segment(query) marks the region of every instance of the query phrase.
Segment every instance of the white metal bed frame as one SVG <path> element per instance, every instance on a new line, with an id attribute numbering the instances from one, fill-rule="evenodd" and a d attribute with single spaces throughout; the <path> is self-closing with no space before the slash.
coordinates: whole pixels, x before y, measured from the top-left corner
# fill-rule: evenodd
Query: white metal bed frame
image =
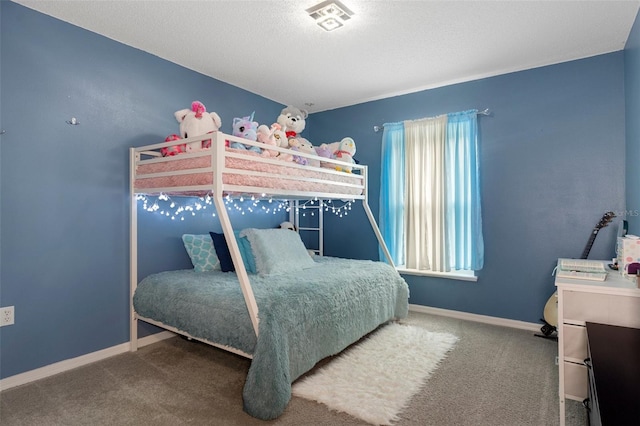
<path id="1" fill-rule="evenodd" d="M 289 211 L 289 221 L 293 223 L 296 230 L 301 234 L 311 232 L 318 232 L 317 241 L 317 247 L 308 248 L 319 256 L 324 256 L 324 238 L 323 231 L 324 227 L 323 200 L 317 200 L 317 204 L 310 206 L 304 206 L 303 210 L 309 209 L 310 211 L 317 210 L 317 218 L 316 216 L 317 226 L 313 226 L 309 225 L 304 227 L 300 225 L 300 217 L 299 213 L 300 207 L 299 200 L 295 200 L 294 204 L 294 208 Z M 304 237 L 302 242 L 305 242 Z"/>
<path id="2" fill-rule="evenodd" d="M 248 174 L 323 183 L 321 179 L 279 175 L 228 168 L 225 164 L 225 157 L 250 158 L 256 161 L 298 168 L 312 169 L 328 174 L 347 174 L 333 169 L 305 166 L 266 157 L 248 156 L 240 152 L 225 151 L 225 141 L 234 141 L 253 146 L 264 148 L 264 144 L 217 132 L 205 135 L 212 140 L 211 149 L 164 158 L 160 153 L 161 148 L 183 143 L 198 142 L 206 137 L 198 136 L 176 141 L 166 142 L 130 149 L 130 351 L 136 351 L 138 346 L 138 319 L 168 330 L 249 358 L 253 356 L 235 348 L 191 336 L 187 333 L 145 317 L 137 315 L 133 306 L 133 298 L 138 282 L 138 261 L 137 194 L 157 195 L 164 193 L 180 194 L 186 192 L 208 192 L 212 196 L 236 271 L 255 334 L 258 335 L 258 308 L 246 269 L 244 265 L 223 198 L 225 194 L 252 195 L 264 198 L 287 199 L 346 199 L 361 200 L 368 219 L 389 264 L 394 265 L 374 217 L 368 204 L 367 166 L 355 164 L 351 165 L 355 175 L 361 175 L 359 187 L 363 190 L 361 195 L 331 192 L 310 192 L 225 184 L 222 179 L 223 173 Z M 149 188 L 135 188 L 136 178 L 168 176 L 174 174 L 186 174 L 198 172 L 213 173 L 213 184 L 181 187 Z M 156 173 L 151 175 L 142 175 L 137 172 L 137 166 L 144 163 L 162 162 L 198 156 L 211 156 L 211 167 L 175 172 Z M 277 147 L 268 146 L 268 150 L 297 155 L 338 165 L 345 164 L 337 160 L 333 160 Z M 325 183 L 347 187 L 354 185 L 327 180 Z"/>

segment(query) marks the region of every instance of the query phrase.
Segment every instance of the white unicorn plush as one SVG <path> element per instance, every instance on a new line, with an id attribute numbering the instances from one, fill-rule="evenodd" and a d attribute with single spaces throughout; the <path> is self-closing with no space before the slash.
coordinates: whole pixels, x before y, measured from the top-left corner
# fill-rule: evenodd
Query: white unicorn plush
<path id="1" fill-rule="evenodd" d="M 185 109 L 174 112 L 175 119 L 180 123 L 180 134 L 181 138 L 185 138 L 207 134 L 218 130 L 221 126 L 221 120 L 216 112 L 207 113 L 204 105 L 198 101 L 193 101 L 190 109 Z M 211 139 L 193 142 L 186 145 L 186 152 L 197 151 L 211 147 Z"/>

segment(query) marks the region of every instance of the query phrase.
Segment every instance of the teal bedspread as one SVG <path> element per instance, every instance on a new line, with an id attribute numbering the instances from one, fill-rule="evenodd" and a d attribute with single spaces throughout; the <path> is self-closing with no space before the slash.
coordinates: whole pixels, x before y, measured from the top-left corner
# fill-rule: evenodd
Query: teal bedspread
<path id="1" fill-rule="evenodd" d="M 408 312 L 408 286 L 401 276 L 389 265 L 379 262 L 322 257 L 318 258 L 314 267 L 292 275 L 261 276 L 249 275 L 259 311 L 259 338 L 256 339 L 238 280 L 235 273 L 209 272 L 195 272 L 191 270 L 170 271 L 151 275 L 140 282 L 134 296 L 134 308 L 138 314 L 186 332 L 193 336 L 233 347 L 252 354 L 253 358 L 243 391 L 244 409 L 249 415 L 266 420 L 273 419 L 282 414 L 291 397 L 291 383 L 322 359 L 337 353 L 387 321 L 406 317 Z"/>

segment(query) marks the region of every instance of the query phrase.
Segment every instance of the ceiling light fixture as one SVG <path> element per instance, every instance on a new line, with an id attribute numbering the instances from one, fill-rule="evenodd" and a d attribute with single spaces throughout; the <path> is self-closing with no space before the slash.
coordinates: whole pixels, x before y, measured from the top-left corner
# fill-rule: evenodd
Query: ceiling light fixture
<path id="1" fill-rule="evenodd" d="M 326 31 L 331 31 L 343 26 L 346 21 L 349 20 L 354 13 L 352 11 L 339 1 L 328 0 L 306 10 L 307 13 L 315 20 L 318 25 Z"/>

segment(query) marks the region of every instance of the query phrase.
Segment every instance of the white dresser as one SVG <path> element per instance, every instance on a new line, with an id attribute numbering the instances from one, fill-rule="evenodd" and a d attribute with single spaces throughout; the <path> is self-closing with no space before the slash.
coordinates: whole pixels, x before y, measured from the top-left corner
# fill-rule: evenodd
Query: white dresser
<path id="1" fill-rule="evenodd" d="M 560 425 L 565 426 L 565 399 L 582 401 L 588 397 L 588 371 L 583 361 L 588 357 L 587 336 L 585 322 L 590 322 L 636 328 L 640 328 L 640 291 L 632 281 L 623 277 L 619 272 L 611 270 L 607 266 L 608 274 L 605 281 L 594 281 L 556 277 L 555 283 L 558 296 L 558 328 Z"/>

